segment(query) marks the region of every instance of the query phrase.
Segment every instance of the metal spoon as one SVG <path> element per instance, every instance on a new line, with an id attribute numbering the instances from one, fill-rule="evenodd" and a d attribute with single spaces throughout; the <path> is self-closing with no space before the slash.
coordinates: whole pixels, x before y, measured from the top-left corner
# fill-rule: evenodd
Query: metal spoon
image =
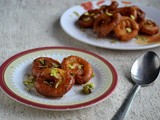
<path id="1" fill-rule="evenodd" d="M 157 77 L 159 73 L 160 69 L 160 59 L 157 54 L 151 51 L 148 52 L 140 56 L 133 64 L 131 70 L 131 77 L 135 84 L 132 90 L 124 102 L 121 107 L 116 114 L 112 119 L 113 120 L 124 120 L 127 113 L 136 94 L 141 87 L 149 84 L 153 82 Z"/>

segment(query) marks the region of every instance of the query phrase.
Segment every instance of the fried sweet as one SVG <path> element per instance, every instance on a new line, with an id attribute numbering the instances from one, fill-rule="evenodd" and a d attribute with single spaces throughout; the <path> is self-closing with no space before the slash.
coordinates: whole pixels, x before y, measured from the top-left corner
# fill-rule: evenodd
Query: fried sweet
<path id="1" fill-rule="evenodd" d="M 137 12 L 135 8 L 131 6 L 125 6 L 127 7 L 122 7 L 117 9 L 118 12 L 123 16 L 131 17 L 132 19 L 136 19 L 137 17 Z"/>
<path id="2" fill-rule="evenodd" d="M 115 35 L 119 38 L 119 40 L 123 41 L 127 41 L 137 36 L 139 29 L 139 27 L 137 23 L 132 19 L 128 17 L 122 17 L 119 23 L 115 28 L 114 31 Z"/>
<path id="3" fill-rule="evenodd" d="M 117 3 L 119 2 L 113 1 L 112 1 L 110 5 L 103 5 L 100 7 L 100 11 L 103 11 L 103 13 L 107 12 L 114 11 L 117 9 L 119 4 Z"/>
<path id="4" fill-rule="evenodd" d="M 75 82 L 73 78 L 70 74 L 70 73 L 62 69 L 58 68 L 45 68 L 43 71 L 35 81 L 34 83 L 35 85 L 36 90 L 38 93 L 47 97 L 53 97 L 53 98 L 57 97 L 61 97 L 69 91 L 72 87 Z"/>
<path id="5" fill-rule="evenodd" d="M 141 22 L 139 26 L 140 26 L 140 33 L 147 35 L 154 35 L 158 33 L 159 32 L 159 28 L 156 23 L 150 20 L 146 20 L 142 22 Z"/>
<path id="6" fill-rule="evenodd" d="M 100 38 L 106 37 L 110 32 L 114 30 L 114 29 L 118 24 L 120 20 L 120 14 L 116 12 L 112 12 L 114 13 L 102 14 L 98 17 L 96 18 L 94 23 L 93 30 L 96 35 L 97 33 L 97 37 Z"/>
<path id="7" fill-rule="evenodd" d="M 132 8 L 136 10 L 136 19 L 135 19 L 137 23 L 139 23 L 145 20 L 145 12 L 138 7 L 136 6 L 132 6 Z"/>
<path id="8" fill-rule="evenodd" d="M 38 77 L 41 72 L 46 68 L 55 67 L 56 68 L 60 67 L 60 63 L 58 61 L 48 57 L 41 57 L 37 58 L 33 61 L 31 71 L 33 76 Z"/>
<path id="9" fill-rule="evenodd" d="M 117 9 L 117 10 L 122 16 L 126 16 L 131 18 L 137 22 L 138 23 L 142 22 L 145 18 L 145 14 L 139 7 L 135 6 L 125 6 L 127 7 L 122 7 Z"/>
<path id="10" fill-rule="evenodd" d="M 92 77 L 93 75 L 93 69 L 91 65 L 84 59 L 80 57 L 76 56 L 70 56 L 68 57 L 63 59 L 62 63 L 61 64 L 61 68 L 65 70 L 70 72 L 70 74 L 74 77 L 76 85 L 77 84 L 81 84 L 79 85 L 87 83 Z"/>
<path id="11" fill-rule="evenodd" d="M 86 12 L 80 16 L 77 22 L 78 26 L 82 28 L 92 28 L 93 26 L 94 20 L 97 16 L 98 18 L 99 13 L 100 15 L 100 10 L 98 9 L 92 9 L 94 10 L 90 10 Z"/>

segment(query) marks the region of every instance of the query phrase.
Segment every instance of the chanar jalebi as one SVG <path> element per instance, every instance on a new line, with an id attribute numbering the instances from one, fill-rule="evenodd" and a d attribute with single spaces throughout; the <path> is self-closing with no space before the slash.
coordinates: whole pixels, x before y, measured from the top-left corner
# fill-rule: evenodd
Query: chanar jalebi
<path id="1" fill-rule="evenodd" d="M 159 33 L 159 26 L 154 22 L 145 18 L 145 12 L 137 6 L 134 5 L 132 6 L 118 7 L 118 2 L 114 1 L 112 1 L 110 5 L 103 5 L 98 8 L 100 9 L 93 9 L 86 12 L 84 14 L 80 16 L 77 22 L 80 27 L 87 28 L 91 28 L 94 30 L 93 31 L 98 38 L 103 38 L 112 33 L 113 35 L 121 41 L 128 41 L 135 37 L 139 34 L 152 35 L 157 35 L 155 34 Z"/>

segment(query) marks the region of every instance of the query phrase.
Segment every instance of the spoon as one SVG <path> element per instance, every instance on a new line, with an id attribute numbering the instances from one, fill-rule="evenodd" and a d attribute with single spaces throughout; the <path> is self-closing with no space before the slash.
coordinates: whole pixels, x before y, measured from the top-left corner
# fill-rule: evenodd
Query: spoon
<path id="1" fill-rule="evenodd" d="M 112 119 L 113 120 L 124 120 L 129 109 L 136 94 L 141 87 L 141 86 L 145 86 L 153 82 L 157 77 L 159 73 L 160 69 L 160 59 L 156 53 L 151 51 L 148 52 L 140 56 L 133 64 L 131 70 L 131 77 L 135 84 L 132 90 L 120 108 L 116 114 Z"/>

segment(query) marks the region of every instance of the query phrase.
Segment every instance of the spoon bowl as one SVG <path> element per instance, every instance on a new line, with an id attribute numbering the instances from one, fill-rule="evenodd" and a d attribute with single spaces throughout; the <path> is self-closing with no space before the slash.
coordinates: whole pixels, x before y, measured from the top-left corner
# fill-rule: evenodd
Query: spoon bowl
<path id="1" fill-rule="evenodd" d="M 147 53 L 140 56 L 133 64 L 131 70 L 131 77 L 134 82 L 139 85 L 146 85 L 151 83 L 155 80 L 156 80 L 157 77 L 159 73 L 160 65 L 160 60 L 157 54 L 151 51 L 147 52 Z"/>
<path id="2" fill-rule="evenodd" d="M 116 114 L 112 119 L 113 120 L 124 120 L 129 109 L 136 94 L 141 87 L 149 84 L 156 80 L 157 76 L 158 77 L 160 69 L 160 59 L 156 53 L 151 51 L 148 52 L 140 56 L 133 64 L 131 70 L 131 77 L 135 84 L 132 90 Z"/>

